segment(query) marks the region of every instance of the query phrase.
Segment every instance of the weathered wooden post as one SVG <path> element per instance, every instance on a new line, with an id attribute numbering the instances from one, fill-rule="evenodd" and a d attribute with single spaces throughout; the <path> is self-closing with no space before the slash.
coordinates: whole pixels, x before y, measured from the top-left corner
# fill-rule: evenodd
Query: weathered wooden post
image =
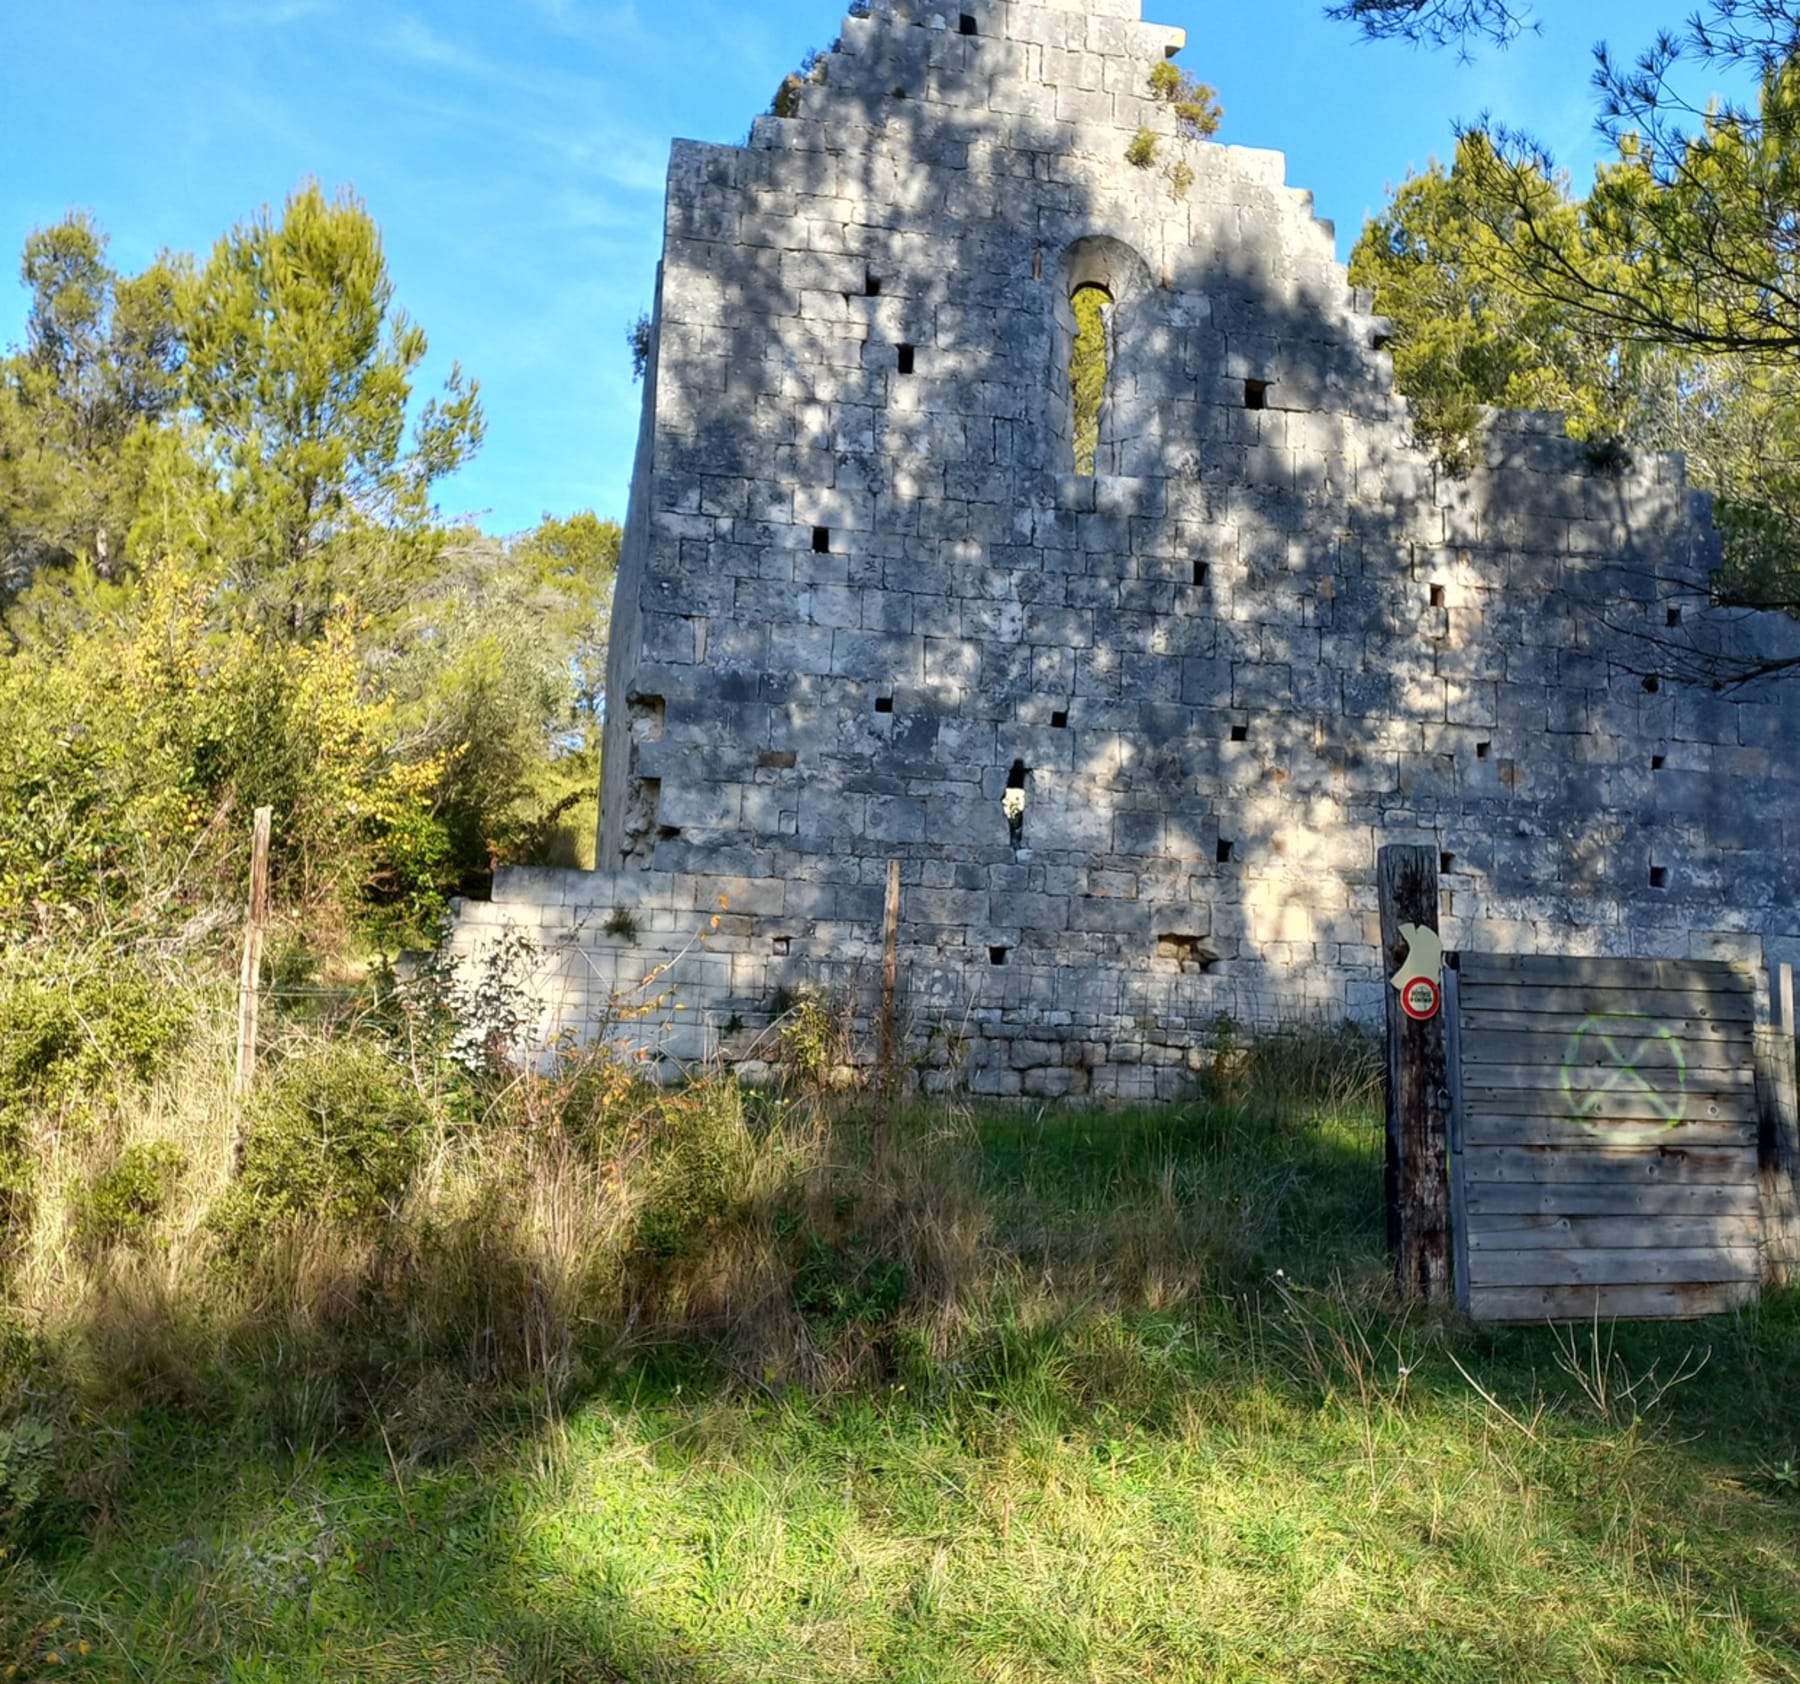
<path id="1" fill-rule="evenodd" d="M 1765 1280 L 1772 1285 L 1783 1286 L 1800 1277 L 1800 1083 L 1796 1082 L 1793 967 L 1783 963 L 1770 970 L 1772 1025 L 1755 1031 L 1755 1086 L 1757 1103 L 1759 1183 L 1764 1239 Z"/>
<path id="2" fill-rule="evenodd" d="M 1386 1123 L 1388 1234 L 1400 1290 L 1428 1302 L 1447 1300 L 1451 1289 L 1449 1168 L 1448 1164 L 1450 1095 L 1441 970 L 1419 971 L 1421 951 L 1438 965 L 1438 860 L 1429 847 L 1387 846 L 1378 851 L 1381 932 L 1387 988 L 1387 1104 Z M 1392 986 L 1396 978 L 1416 975 L 1404 988 Z M 1408 938 L 1407 930 L 1430 932 L 1426 939 Z"/>
<path id="3" fill-rule="evenodd" d="M 241 961 L 235 1090 L 240 1097 L 247 1092 L 254 1078 L 260 1001 L 261 958 L 269 908 L 269 856 L 273 810 L 266 806 L 255 809 L 249 893 Z"/>

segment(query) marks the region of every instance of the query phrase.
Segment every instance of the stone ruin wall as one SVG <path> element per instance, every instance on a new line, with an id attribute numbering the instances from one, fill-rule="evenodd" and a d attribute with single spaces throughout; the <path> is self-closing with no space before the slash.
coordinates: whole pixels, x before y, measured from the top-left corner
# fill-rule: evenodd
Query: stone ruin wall
<path id="1" fill-rule="evenodd" d="M 1415 448 L 1368 297 L 1352 292 L 1307 194 L 1284 186 L 1281 155 L 1184 139 L 1146 80 L 1182 34 L 1140 21 L 1137 0 L 879 0 L 852 19 L 792 118 L 759 118 L 745 147 L 676 143 L 635 478 L 614 615 L 598 873 L 502 871 L 491 903 L 462 905 L 454 942 L 470 963 L 507 926 L 535 939 L 538 1032 L 602 1033 L 612 998 L 676 954 L 674 1007 L 615 1030 L 655 1041 L 671 1060 L 763 1057 L 770 1012 L 803 983 L 870 1002 L 880 963 L 887 861 L 901 861 L 900 1004 L 928 1085 L 1006 1094 L 1170 1097 L 1182 1091 L 1210 1023 L 1376 1016 L 1382 999 L 1374 867 L 1382 843 L 1427 843 L 1442 854 L 1445 938 L 1452 948 L 1800 959 L 1800 685 L 1715 691 L 1679 679 L 1699 657 L 1800 653 L 1800 626 L 1707 606 L 1717 538 L 1676 457 L 1597 462 L 1549 416 L 1497 416 L 1484 471 L 1454 480 Z M 1095 475 L 1075 474 L 1068 375 L 1078 285 L 1107 288 L 1110 371 Z M 1158 137 L 1151 165 L 1125 159 L 1141 128 Z"/>

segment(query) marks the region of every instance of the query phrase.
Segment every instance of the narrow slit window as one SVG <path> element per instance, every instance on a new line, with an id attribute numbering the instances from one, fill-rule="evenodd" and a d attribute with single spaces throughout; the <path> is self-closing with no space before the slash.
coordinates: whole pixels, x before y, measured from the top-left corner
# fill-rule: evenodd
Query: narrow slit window
<path id="1" fill-rule="evenodd" d="M 812 530 L 812 552 L 816 554 L 828 554 L 831 550 L 831 533 L 829 527 L 815 526 Z"/>
<path id="2" fill-rule="evenodd" d="M 1026 805 L 1026 785 L 1029 774 L 1022 761 L 1016 759 L 1009 772 L 1005 794 L 1002 801 L 1003 811 L 1008 824 L 1010 844 L 1015 850 L 1023 847 L 1023 828 Z"/>
<path id="3" fill-rule="evenodd" d="M 1457 856 L 1450 852 L 1441 852 L 1439 863 L 1440 874 L 1445 875 L 1451 874 L 1454 870 Z"/>
<path id="4" fill-rule="evenodd" d="M 1076 288 L 1070 300 L 1075 320 L 1075 333 L 1069 370 L 1075 473 L 1089 477 L 1096 472 L 1100 427 L 1110 373 L 1108 315 L 1113 299 L 1104 287 L 1089 284 Z"/>
<path id="5" fill-rule="evenodd" d="M 1249 410 L 1265 410 L 1268 406 L 1269 380 L 1251 378 L 1244 381 L 1244 407 Z"/>
<path id="6" fill-rule="evenodd" d="M 1434 608 L 1442 608 L 1446 606 L 1446 598 L 1445 587 L 1440 584 L 1433 584 L 1430 588 L 1430 606 Z"/>
<path id="7" fill-rule="evenodd" d="M 878 297 L 882 295 L 883 283 L 881 277 L 870 271 L 865 278 L 865 295 L 869 297 Z"/>
<path id="8" fill-rule="evenodd" d="M 1204 561 L 1197 561 L 1192 564 L 1192 584 L 1196 587 L 1206 587 L 1209 577 L 1209 564 Z"/>
<path id="9" fill-rule="evenodd" d="M 915 347 L 910 344 L 900 344 L 897 349 L 897 370 L 902 375 L 914 375 L 916 364 L 916 356 Z"/>
<path id="10" fill-rule="evenodd" d="M 1218 842 L 1216 848 L 1216 861 L 1221 864 L 1230 863 L 1233 856 L 1233 842 L 1222 838 Z"/>

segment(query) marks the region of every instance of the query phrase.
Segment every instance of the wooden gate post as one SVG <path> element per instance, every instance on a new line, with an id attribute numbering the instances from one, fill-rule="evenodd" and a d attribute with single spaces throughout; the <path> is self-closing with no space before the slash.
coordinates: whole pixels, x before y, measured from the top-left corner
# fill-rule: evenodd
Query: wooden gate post
<path id="1" fill-rule="evenodd" d="M 1405 924 L 1438 931 L 1438 862 L 1434 848 L 1390 845 L 1378 850 L 1378 875 L 1387 1018 L 1387 1088 L 1386 1143 L 1388 1234 L 1399 1289 L 1430 1303 L 1450 1297 L 1449 1074 L 1443 1011 L 1422 1022 L 1408 1015 L 1391 980 L 1404 968 L 1410 945 L 1400 930 Z"/>
<path id="2" fill-rule="evenodd" d="M 1788 963 L 1771 968 L 1772 1026 L 1755 1030 L 1755 1088 L 1757 1101 L 1759 1177 L 1763 1226 L 1765 1278 L 1769 1285 L 1785 1286 L 1800 1277 L 1800 1083 L 1796 1082 L 1793 970 Z"/>
<path id="3" fill-rule="evenodd" d="M 261 959 L 269 908 L 269 857 L 272 809 L 266 806 L 255 809 L 249 894 L 241 960 L 235 1091 L 240 1096 L 248 1091 L 255 1072 L 260 998 Z"/>

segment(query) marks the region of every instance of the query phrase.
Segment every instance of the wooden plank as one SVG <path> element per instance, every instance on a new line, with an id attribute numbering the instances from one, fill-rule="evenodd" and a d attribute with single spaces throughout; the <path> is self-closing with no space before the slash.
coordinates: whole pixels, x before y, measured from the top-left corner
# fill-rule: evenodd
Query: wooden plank
<path id="1" fill-rule="evenodd" d="M 1550 1038 L 1573 1035 L 1587 1025 L 1595 1014 L 1581 1011 L 1558 1012 L 1498 1009 L 1479 1003 L 1491 997 L 1488 992 L 1462 985 L 1462 1023 L 1466 1034 L 1520 1033 Z M 1698 1017 L 1674 1017 L 1661 1022 L 1686 1045 L 1724 1043 L 1748 1049 L 1750 1042 L 1750 1020 L 1722 1020 Z M 1615 1004 L 1608 1011 L 1631 1022 L 1640 1021 L 1636 1015 L 1619 1011 Z"/>
<path id="2" fill-rule="evenodd" d="M 1536 1064 L 1492 1064 L 1469 1058 L 1465 1066 L 1465 1079 L 1471 1092 L 1492 1089 L 1571 1090 L 1608 1093 L 1624 1088 L 1662 1092 L 1667 1089 L 1730 1099 L 1754 1091 L 1754 1072 L 1749 1060 L 1740 1066 L 1691 1069 L 1684 1075 L 1678 1066 L 1657 1067 Z"/>
<path id="3" fill-rule="evenodd" d="M 1609 1183 L 1624 1188 L 1644 1184 L 1741 1183 L 1754 1188 L 1758 1176 L 1755 1151 L 1708 1147 L 1684 1148 L 1664 1147 L 1652 1152 L 1624 1149 L 1590 1149 L 1489 1147 L 1465 1152 L 1470 1187 L 1480 1183 Z"/>
<path id="4" fill-rule="evenodd" d="M 1796 1078 L 1795 1042 L 1786 1028 L 1778 1026 L 1758 1030 L 1755 1058 L 1759 1192 L 1765 1231 L 1767 1277 L 1771 1284 L 1786 1285 L 1800 1278 L 1800 1084 Z"/>
<path id="5" fill-rule="evenodd" d="M 1483 1287 L 1645 1284 L 1674 1285 L 1749 1280 L 1760 1284 L 1762 1269 L 1760 1252 L 1756 1247 L 1729 1249 L 1702 1247 L 1643 1247 L 1600 1249 L 1562 1249 L 1546 1248 L 1484 1251 L 1473 1258 L 1472 1290 Z"/>
<path id="6" fill-rule="evenodd" d="M 1688 1283 L 1666 1286 L 1582 1286 L 1551 1288 L 1472 1288 L 1470 1314 L 1483 1321 L 1521 1321 L 1616 1319 L 1688 1319 L 1727 1313 L 1755 1301 L 1759 1293 L 1755 1282 L 1742 1281 L 1705 1284 Z"/>
<path id="7" fill-rule="evenodd" d="M 1702 990 L 1712 992 L 1755 991 L 1756 977 L 1749 965 L 1722 961 L 1580 957 L 1564 955 L 1527 955 L 1472 952 L 1461 956 L 1460 967 L 1464 980 L 1474 985 L 1499 982 L 1561 987 Z"/>
<path id="8" fill-rule="evenodd" d="M 1575 1095 L 1572 1099 L 1552 1089 L 1505 1089 L 1480 1087 L 1467 1077 L 1467 1104 L 1470 1116 L 1515 1116 L 1615 1122 L 1752 1122 L 1756 1115 L 1753 1089 L 1736 1098 L 1688 1094 L 1663 1097 L 1641 1093 Z"/>
<path id="9" fill-rule="evenodd" d="M 1762 1233 L 1759 1215 L 1700 1217 L 1577 1216 L 1537 1213 L 1474 1216 L 1470 1219 L 1466 1242 L 1473 1253 L 1546 1249 L 1712 1248 L 1717 1249 L 1756 1249 Z"/>
<path id="10" fill-rule="evenodd" d="M 1653 1151 L 1665 1145 L 1755 1148 L 1758 1140 L 1756 1124 L 1748 1119 L 1686 1120 L 1674 1125 L 1657 1121 L 1490 1114 L 1472 1110 L 1466 1122 L 1465 1149 L 1496 1146 L 1561 1146 L 1578 1148 L 1602 1145 Z"/>
<path id="11" fill-rule="evenodd" d="M 1460 1005 L 1460 979 L 1454 967 L 1445 968 L 1443 1004 L 1446 1041 L 1446 1070 L 1450 1102 L 1448 1149 L 1451 1155 L 1449 1165 L 1452 1287 L 1457 1307 L 1467 1313 L 1470 1276 L 1466 1203 L 1466 1182 L 1463 1163 L 1465 1106 L 1462 1090 L 1462 1047 Z"/>
<path id="12" fill-rule="evenodd" d="M 1708 1022 L 1752 1023 L 1756 1014 L 1752 994 L 1695 990 L 1601 989 L 1543 986 L 1477 984 L 1464 977 L 1464 996 L 1471 1011 L 1552 1014 L 1611 1015 L 1672 1021 L 1691 1019 Z"/>
<path id="13" fill-rule="evenodd" d="M 1471 1224 L 1500 1215 L 1540 1213 L 1550 1215 L 1658 1218 L 1755 1216 L 1760 1208 L 1757 1188 L 1751 1182 L 1656 1184 L 1627 1187 L 1616 1180 L 1596 1183 L 1470 1183 L 1465 1194 Z"/>
<path id="14" fill-rule="evenodd" d="M 1536 1034 L 1465 1029 L 1462 1038 L 1465 1062 L 1471 1067 L 1504 1066 L 1578 1070 L 1607 1069 L 1623 1065 L 1646 1071 L 1748 1072 L 1752 1057 L 1751 1037 L 1684 1040 L 1673 1034 L 1644 1028 L 1648 1020 L 1588 1019 L 1588 1026 L 1571 1033 Z"/>

